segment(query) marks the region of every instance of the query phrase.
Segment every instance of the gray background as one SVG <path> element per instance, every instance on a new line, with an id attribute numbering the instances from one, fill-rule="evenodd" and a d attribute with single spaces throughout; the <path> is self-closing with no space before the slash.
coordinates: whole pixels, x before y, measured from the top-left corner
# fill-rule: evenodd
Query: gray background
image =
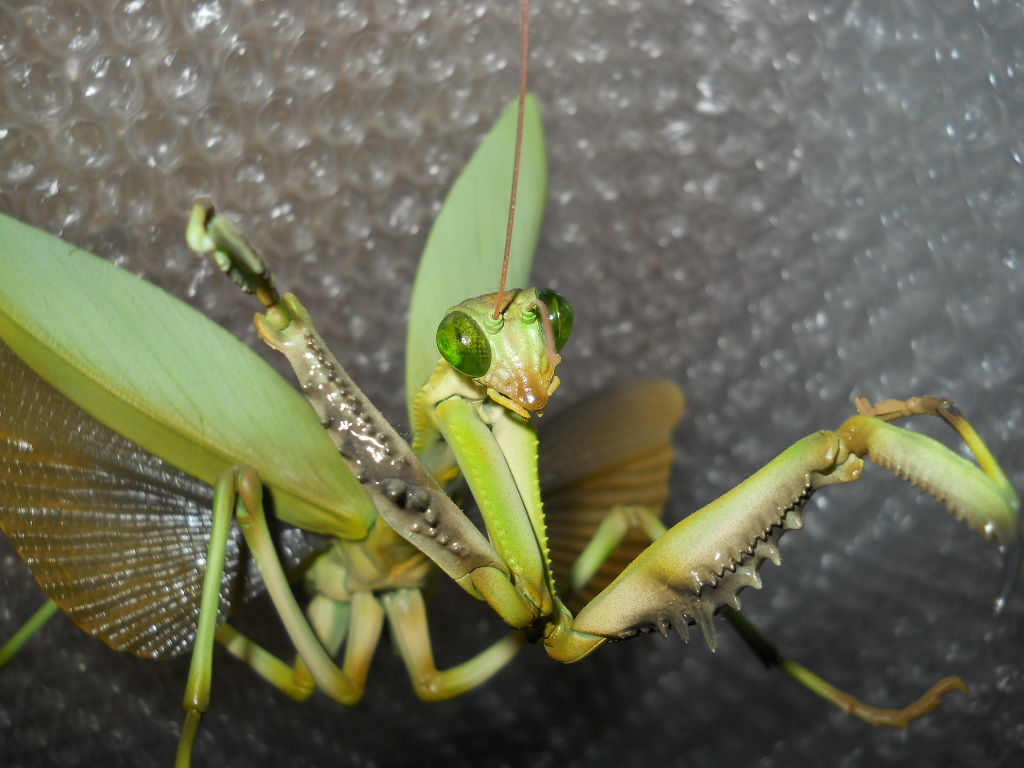
<path id="1" fill-rule="evenodd" d="M 607 382 L 643 375 L 671 376 L 689 395 L 668 515 L 676 519 L 720 495 L 801 435 L 837 425 L 852 411 L 851 398 L 941 394 L 955 398 L 990 442 L 1018 487 L 1024 486 L 1024 374 L 1022 370 L 1024 6 L 1004 0 L 655 2 L 536 2 L 530 78 L 545 118 L 552 168 L 547 220 L 534 275 L 575 302 L 578 329 L 564 355 L 562 402 Z M 516 86 L 517 10 L 511 2 L 90 1 L 0 2 L 0 209 L 116 260 L 191 302 L 250 341 L 251 305 L 184 249 L 181 234 L 189 199 L 210 193 L 272 258 L 281 282 L 303 296 L 340 359 L 389 416 L 401 425 L 404 318 L 418 254 L 443 193 Z M 725 630 L 719 652 L 650 637 L 607 648 L 576 666 L 560 667 L 532 648 L 483 689 L 444 704 L 420 704 L 388 650 L 379 653 L 364 703 L 344 710 L 323 698 L 293 704 L 229 658 L 217 661 L 213 704 L 199 739 L 197 765 L 596 765 L 650 762 L 691 766 L 1010 765 L 1024 750 L 1024 600 L 1019 593 L 998 621 L 990 615 L 999 576 L 994 555 L 930 502 L 873 467 L 864 482 L 822 494 L 802 535 L 784 538 L 783 567 L 765 566 L 763 592 L 744 592 L 746 609 L 790 654 L 875 704 L 901 705 L 943 674 L 962 674 L 974 691 L 904 732 L 876 731 L 832 711 L 778 673 L 769 673 Z M 186 662 L 155 663 L 119 656 L 57 619 L 0 676 L 0 760 L 5 765 L 171 765 Z M 431 616 L 442 662 L 457 663 L 501 630 L 475 605 L 441 588 Z M 0 636 L 8 636 L 42 599 L 25 567 L 5 542 L 0 545 Z M 255 605 L 251 620 L 274 625 L 264 606 Z"/>

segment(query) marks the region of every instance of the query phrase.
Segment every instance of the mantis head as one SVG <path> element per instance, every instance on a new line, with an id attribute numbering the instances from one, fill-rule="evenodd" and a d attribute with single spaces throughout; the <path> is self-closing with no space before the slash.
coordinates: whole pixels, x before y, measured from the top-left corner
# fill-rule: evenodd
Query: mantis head
<path id="1" fill-rule="evenodd" d="M 568 301 L 555 292 L 545 289 L 525 289 L 506 292 L 501 296 L 502 305 L 495 318 L 496 293 L 470 299 L 448 310 L 437 331 L 437 344 L 443 358 L 458 371 L 486 388 L 491 399 L 529 420 L 531 411 L 541 412 L 560 382 L 554 371 L 561 360 L 557 352 L 567 341 L 573 325 L 573 310 Z"/>

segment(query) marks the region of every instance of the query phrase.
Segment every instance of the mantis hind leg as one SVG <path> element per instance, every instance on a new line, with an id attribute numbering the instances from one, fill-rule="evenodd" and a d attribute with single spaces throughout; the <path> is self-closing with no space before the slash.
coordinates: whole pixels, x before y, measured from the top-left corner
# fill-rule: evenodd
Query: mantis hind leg
<path id="1" fill-rule="evenodd" d="M 60 612 L 60 607 L 54 600 L 50 599 L 45 602 L 0 649 L 0 670 L 4 667 L 21 649 L 56 613 Z"/>
<path id="2" fill-rule="evenodd" d="M 333 700 L 342 704 L 354 704 L 361 698 L 365 689 L 365 672 L 379 637 L 380 620 L 362 622 L 365 628 L 356 641 L 349 637 L 349 657 L 353 659 L 354 668 L 361 671 L 354 675 L 336 665 L 298 604 L 277 554 L 267 523 L 262 503 L 262 490 L 257 473 L 252 468 L 243 468 L 239 473 L 239 498 L 243 501 L 236 506 L 236 517 L 270 596 L 301 662 L 297 667 L 303 675 L 307 674 L 320 689 Z M 360 599 L 366 599 L 365 608 L 366 613 L 380 613 L 375 607 L 376 600 L 371 593 L 364 593 Z"/>
<path id="3" fill-rule="evenodd" d="M 363 692 L 370 664 L 383 627 L 384 611 L 379 601 L 370 592 L 356 592 L 351 602 L 339 602 L 323 595 L 315 596 L 306 610 L 310 623 L 328 655 L 334 657 L 347 639 L 346 651 L 341 671 L 350 679 L 355 689 Z M 293 664 L 289 664 L 225 622 L 217 629 L 217 638 L 232 655 L 250 665 L 258 674 L 295 700 L 307 700 L 316 690 L 316 682 L 304 660 L 299 655 Z"/>
<path id="4" fill-rule="evenodd" d="M 191 765 L 191 756 L 200 722 L 209 704 L 212 670 L 212 657 L 222 580 L 231 521 L 237 505 L 243 502 L 236 492 L 236 484 L 241 482 L 240 470 L 231 469 L 221 474 L 215 486 L 212 527 L 204 577 L 200 614 L 183 705 L 186 712 L 175 763 L 176 768 L 186 768 Z"/>
<path id="5" fill-rule="evenodd" d="M 847 714 L 854 716 L 874 726 L 906 728 L 915 719 L 931 712 L 939 707 L 945 694 L 958 689 L 965 694 L 970 693 L 966 684 L 960 677 L 950 676 L 941 679 L 916 701 L 901 709 L 882 709 L 865 704 L 849 694 L 839 689 L 805 667 L 781 655 L 772 643 L 744 616 L 737 610 L 727 607 L 722 611 L 730 624 L 767 668 L 778 667 L 814 693 L 828 701 Z"/>
<path id="6" fill-rule="evenodd" d="M 345 670 L 337 667 L 315 631 L 298 606 L 274 547 L 262 505 L 262 488 L 257 472 L 248 466 L 225 471 L 218 479 L 214 493 L 213 523 L 205 573 L 200 616 L 184 703 L 186 714 L 176 760 L 176 768 L 188 768 L 200 721 L 209 704 L 213 643 L 218 638 L 232 652 L 244 658 L 273 682 L 282 680 L 284 688 L 304 697 L 314 684 L 339 703 L 350 704 L 359 700 L 364 692 L 366 672 L 382 627 L 383 610 L 370 592 L 360 597 L 355 610 L 361 621 L 339 626 L 328 618 L 320 629 L 328 644 L 339 644 L 349 631 L 349 643 Z M 299 655 L 294 670 L 287 671 L 287 665 L 229 626 L 217 627 L 218 603 L 229 531 L 233 515 L 237 519 L 272 600 Z"/>
<path id="7" fill-rule="evenodd" d="M 429 635 L 425 604 L 420 589 L 405 588 L 388 592 L 381 596 L 394 639 L 417 693 L 423 700 L 436 701 L 457 696 L 484 683 L 505 666 L 526 643 L 523 633 L 519 631 L 511 632 L 467 661 L 447 670 L 437 670 Z"/>

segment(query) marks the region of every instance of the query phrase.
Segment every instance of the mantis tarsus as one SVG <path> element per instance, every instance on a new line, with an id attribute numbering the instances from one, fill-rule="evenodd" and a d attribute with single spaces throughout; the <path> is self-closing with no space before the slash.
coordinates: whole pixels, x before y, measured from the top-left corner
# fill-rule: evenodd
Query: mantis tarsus
<path id="1" fill-rule="evenodd" d="M 751 461 L 761 461 L 774 454 L 774 452 L 781 444 L 785 444 L 790 441 L 787 439 L 779 438 L 778 434 L 781 430 L 780 426 L 776 424 L 773 433 L 762 438 L 754 438 L 754 442 L 757 443 L 757 451 L 752 448 L 741 450 L 740 454 L 745 455 L 748 453 L 757 455 L 752 457 Z M 813 417 L 809 416 L 803 417 L 801 423 L 804 425 L 800 427 L 794 427 L 791 432 L 787 431 L 786 438 L 793 437 L 805 433 L 809 429 L 824 424 L 831 424 L 836 413 L 845 412 L 840 406 L 830 409 L 827 415 L 822 416 L 821 411 L 819 406 L 819 411 Z M 744 472 L 752 467 L 748 460 L 743 469 L 736 470 L 734 475 L 731 481 L 725 480 L 721 482 L 722 488 L 727 487 L 733 483 Z M 790 407 L 803 407 L 803 399 L 800 393 L 790 393 L 786 396 L 790 402 L 795 401 L 799 404 Z M 719 290 L 720 288 L 729 286 L 728 276 L 717 280 L 713 277 L 710 282 L 713 287 L 717 286 Z M 706 412 L 714 412 L 718 410 L 717 405 L 709 402 L 705 406 Z M 704 363 L 700 362 L 690 362 L 690 366 L 696 366 L 695 369 L 698 373 L 702 372 Z M 726 350 L 726 357 L 730 346 L 730 338 L 726 336 L 722 345 L 722 349 Z M 771 578 L 781 578 L 780 574 L 789 569 L 784 569 L 777 573 L 771 571 Z M 686 349 L 681 349 L 676 353 L 682 357 L 688 357 L 688 353 Z M 689 509 L 700 505 L 694 502 L 693 504 L 683 505 L 682 509 Z M 889 391 L 891 387 L 878 385 L 878 391 Z M 678 172 L 680 177 L 685 176 L 686 172 L 685 167 Z M 844 391 L 838 399 L 839 403 L 846 398 L 846 394 Z M 699 416 L 696 423 L 699 424 L 707 424 L 706 418 L 703 422 Z M 699 313 L 693 315 L 699 325 L 700 319 Z M 345 712 L 344 717 L 352 717 L 351 713 Z M 864 574 L 865 578 L 871 578 L 871 574 Z M 929 517 L 934 521 L 936 517 L 933 515 Z M 606 292 L 611 289 L 605 288 L 601 290 Z M 365 377 L 357 375 L 357 378 L 363 379 Z M 783 399 L 783 408 L 787 400 Z M 921 544 L 922 549 L 928 545 Z M 571 674 L 577 674 L 580 672 L 575 671 Z M 723 409 L 728 412 L 728 406 Z M 798 555 L 790 555 L 791 558 Z M 713 259 L 708 260 L 709 264 Z M 691 394 L 691 401 L 694 399 Z M 338 717 L 336 714 L 331 717 Z M 790 564 L 790 568 L 795 567 Z M 802 338 L 807 339 L 806 335 Z M 706 498 L 710 497 L 710 493 Z M 694 649 L 690 649 L 692 653 Z"/>

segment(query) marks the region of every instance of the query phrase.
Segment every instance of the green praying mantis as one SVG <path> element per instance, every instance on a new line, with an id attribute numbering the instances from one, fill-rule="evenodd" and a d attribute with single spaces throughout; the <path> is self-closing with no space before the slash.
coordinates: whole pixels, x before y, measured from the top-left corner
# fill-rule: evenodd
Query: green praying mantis
<path id="1" fill-rule="evenodd" d="M 860 703 L 775 652 L 738 613 L 738 592 L 761 583 L 757 571 L 765 560 L 779 561 L 778 539 L 786 530 L 802 528 L 802 508 L 817 489 L 859 479 L 867 456 L 931 493 L 986 540 L 1018 547 L 1017 496 L 983 442 L 950 402 L 928 398 L 865 404 L 835 432 L 820 432 L 801 440 L 734 490 L 667 530 L 659 518 L 667 488 L 667 439 L 683 408 L 674 386 L 655 382 L 607 395 L 566 430 L 561 484 L 575 501 L 547 512 L 569 542 L 550 541 L 542 504 L 534 420 L 560 385 L 555 370 L 573 324 L 572 307 L 554 292 L 515 289 L 465 301 L 447 312 L 435 335 L 443 356 L 434 373 L 410 351 L 409 380 L 428 382 L 411 399 L 415 455 L 366 400 L 323 344 L 305 308 L 291 294 L 279 295 L 265 264 L 228 222 L 198 202 L 187 227 L 190 247 L 213 254 L 220 267 L 267 308 L 256 324 L 262 339 L 289 358 L 312 411 L 260 359 L 208 320 L 125 272 L 11 220 L 4 220 L 2 333 L 5 349 L 4 528 L 52 598 L 82 627 L 117 649 L 160 658 L 194 647 L 177 765 L 188 766 L 200 719 L 209 705 L 213 639 L 296 699 L 309 698 L 318 688 L 340 704 L 358 703 L 385 622 L 421 698 L 445 699 L 481 685 L 510 661 L 526 640 L 540 644 L 558 661 L 577 662 L 607 642 L 653 631 L 688 638 L 693 623 L 713 649 L 717 644 L 714 615 L 723 610 L 759 654 L 847 711 L 875 724 L 902 726 L 937 707 L 943 694 L 964 683 L 948 677 L 904 711 L 880 711 Z M 501 159 L 510 157 L 511 109 L 457 182 L 432 234 L 414 297 L 412 325 L 422 327 L 418 304 L 445 305 L 478 260 L 478 249 L 494 241 L 494 215 L 507 195 Z M 517 630 L 465 663 L 438 671 L 432 654 L 422 591 L 435 565 Z M 293 668 L 221 620 L 240 591 L 238 549 L 243 538 L 299 655 Z M 277 520 L 329 537 L 333 544 L 309 564 L 304 579 L 315 595 L 304 616 L 293 595 L 264 515 L 264 483 Z M 632 530 L 654 541 L 574 616 L 563 602 L 587 588 Z M 940 417 L 956 430 L 978 458 L 980 469 L 930 438 L 896 428 L 889 422 L 924 415 Z M 538 112 L 530 101 L 523 153 L 525 186 L 543 201 L 544 155 Z M 64 402 L 44 381 L 132 442 L 112 466 L 98 449 L 116 436 Z M 465 481 L 481 508 L 486 538 L 443 490 Z M 50 442 L 64 424 L 92 434 L 75 455 Z M 619 470 L 589 425 L 602 421 L 622 440 Z M 536 240 L 541 208 L 535 203 L 522 209 L 526 246 Z M 120 477 L 103 472 L 123 461 Z M 552 562 L 573 562 L 559 574 Z M 331 659 L 344 646 L 341 666 Z"/>
<path id="2" fill-rule="evenodd" d="M 930 405 L 926 404 L 920 407 L 924 408 L 926 410 L 930 409 L 933 410 L 939 410 L 935 405 Z M 539 601 L 543 602 L 543 598 L 535 595 L 530 595 L 530 601 L 535 601 L 539 600 Z M 265 466 L 270 466 L 274 463 L 272 460 Z M 528 580 L 528 583 L 536 584 L 537 582 Z M 682 626 L 677 626 L 676 629 L 682 629 Z M 507 646 L 496 646 L 503 649 Z M 663 624 L 660 628 L 666 628 Z M 628 628 L 627 630 L 622 631 L 627 632 L 630 630 Z M 401 495 L 401 492 L 399 490 L 398 495 Z M 941 411 L 947 413 L 949 411 Z M 704 627 L 708 626 L 705 623 Z M 648 628 L 646 625 L 644 628 Z M 408 493 L 406 490 L 406 494 Z M 543 565 L 542 570 L 543 572 Z M 317 526 L 312 526 L 315 527 Z"/>

